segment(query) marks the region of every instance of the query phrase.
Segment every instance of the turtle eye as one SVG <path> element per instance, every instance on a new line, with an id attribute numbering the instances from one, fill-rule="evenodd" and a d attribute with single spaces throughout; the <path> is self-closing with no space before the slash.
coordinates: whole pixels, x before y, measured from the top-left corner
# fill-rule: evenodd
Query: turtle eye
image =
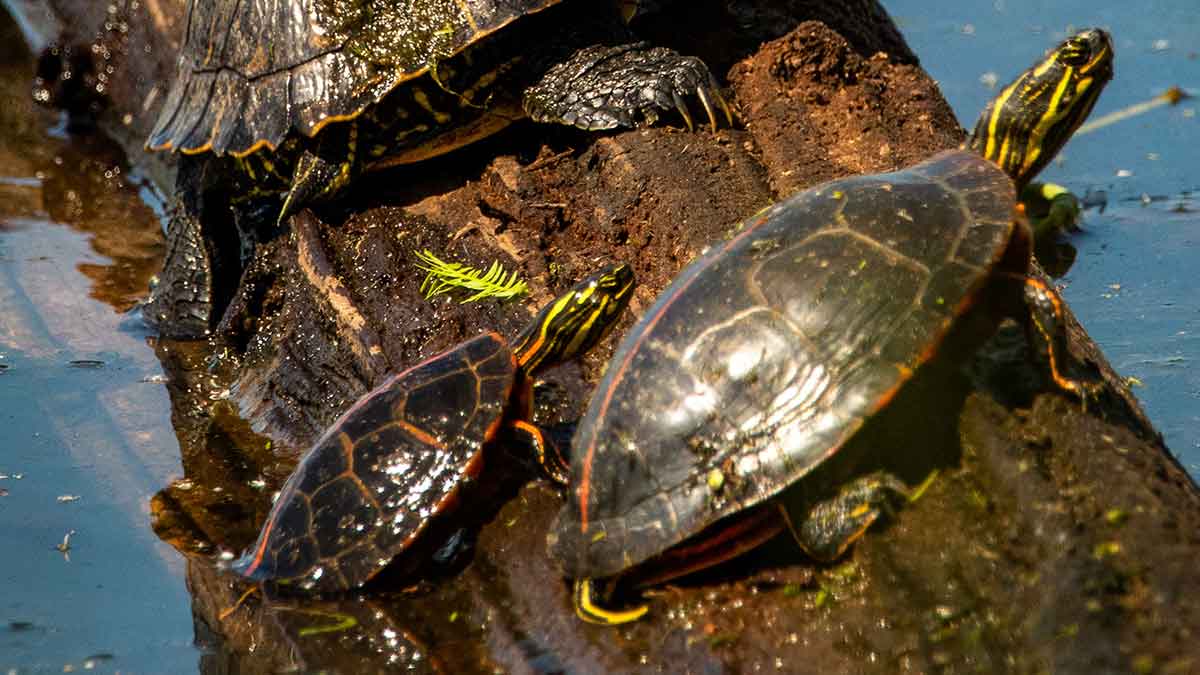
<path id="1" fill-rule="evenodd" d="M 1088 63 L 1092 57 L 1092 46 L 1089 41 L 1081 37 L 1077 36 L 1067 40 L 1059 51 L 1058 58 L 1063 64 L 1074 67 L 1082 66 Z"/>

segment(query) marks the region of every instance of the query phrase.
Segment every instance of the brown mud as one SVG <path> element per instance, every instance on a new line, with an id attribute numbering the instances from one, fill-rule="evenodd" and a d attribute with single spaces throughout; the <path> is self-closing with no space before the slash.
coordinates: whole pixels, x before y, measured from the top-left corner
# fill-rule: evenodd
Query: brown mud
<path id="1" fill-rule="evenodd" d="M 708 672 L 772 670 L 788 672 L 982 671 L 987 672 L 1188 672 L 1198 668 L 1200 492 L 1163 445 L 1128 390 L 1077 324 L 1071 327 L 1071 352 L 1106 388 L 1086 406 L 1051 390 L 1038 360 L 1027 357 L 1018 327 L 1006 325 L 965 369 L 944 368 L 924 375 L 855 441 L 914 484 L 935 467 L 940 474 L 925 495 L 873 529 L 837 565 L 816 565 L 783 538 L 716 569 L 657 590 L 647 619 L 616 630 L 580 623 L 545 548 L 545 533 L 561 501 L 553 489 L 536 481 L 512 490 L 514 498 L 478 506 L 479 537 L 457 560 L 401 593 L 392 588 L 330 604 L 256 596 L 228 616 L 242 589 L 214 569 L 213 554 L 247 546 L 298 453 L 342 410 L 386 374 L 489 328 L 512 335 L 553 294 L 607 261 L 632 263 L 641 283 L 618 337 L 683 265 L 757 209 L 798 189 L 835 177 L 899 168 L 958 144 L 964 135 L 951 111 L 877 4 L 706 2 L 696 14 L 646 32 L 659 41 L 702 56 L 726 82 L 738 122 L 733 129 L 687 131 L 666 126 L 600 136 L 529 124 L 436 161 L 369 177 L 341 204 L 293 219 L 290 230 L 260 246 L 211 345 L 162 343 L 188 479 L 163 490 L 152 503 L 156 532 L 191 555 L 187 569 L 205 671 L 333 670 L 364 672 L 402 666 L 434 672 Z M 182 14 L 177 2 L 118 3 L 120 54 L 106 62 L 129 76 L 111 78 L 105 127 L 134 147 L 153 120 Z M 424 249 L 479 266 L 497 260 L 529 281 L 531 293 L 517 305 L 423 300 L 413 253 Z M 611 339 L 578 364 L 558 369 L 540 389 L 539 423 L 554 424 L 577 418 L 616 341 Z M 61 8 L 80 40 L 112 40 L 113 27 L 78 8 Z"/>

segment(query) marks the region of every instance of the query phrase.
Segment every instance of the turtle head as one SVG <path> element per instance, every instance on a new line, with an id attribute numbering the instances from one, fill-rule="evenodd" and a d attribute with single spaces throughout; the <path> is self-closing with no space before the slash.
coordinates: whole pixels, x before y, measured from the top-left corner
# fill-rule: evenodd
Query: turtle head
<path id="1" fill-rule="evenodd" d="M 1113 50 L 1110 36 L 1101 29 L 1088 29 L 1069 37 L 1003 89 L 981 114 L 967 146 L 1001 167 L 1013 180 L 1019 192 L 1058 152 L 1091 111 L 1101 92 L 1113 75 Z"/>
<path id="2" fill-rule="evenodd" d="M 607 334 L 629 302 L 635 283 L 634 274 L 627 264 L 616 264 L 596 273 L 579 283 L 544 307 L 525 330 L 514 341 L 513 351 L 521 367 L 531 374 L 575 358 L 589 350 Z"/>

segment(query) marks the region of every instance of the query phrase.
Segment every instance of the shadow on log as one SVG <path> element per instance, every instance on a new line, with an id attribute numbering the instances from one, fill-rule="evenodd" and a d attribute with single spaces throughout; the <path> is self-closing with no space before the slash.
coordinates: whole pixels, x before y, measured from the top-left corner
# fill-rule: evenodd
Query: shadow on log
<path id="1" fill-rule="evenodd" d="M 267 508 L 269 490 L 247 490 L 255 478 L 277 487 L 300 451 L 347 406 L 386 374 L 489 328 L 511 334 L 547 299 L 605 261 L 629 261 L 641 283 L 630 314 L 639 314 L 679 268 L 748 215 L 780 197 L 827 179 L 902 167 L 958 144 L 963 131 L 878 4 L 707 2 L 697 14 L 657 29 L 665 44 L 706 45 L 704 57 L 729 84 L 741 124 L 715 134 L 653 128 L 598 137 L 530 124 L 436 161 L 375 176 L 358 186 L 347 202 L 294 221 L 288 232 L 260 246 L 220 327 L 221 349 L 214 376 L 194 346 L 163 344 L 163 361 L 181 384 L 173 393 L 177 417 L 191 489 L 169 486 L 155 500 L 156 531 L 190 554 L 189 583 L 208 672 L 327 668 L 361 672 L 408 664 L 435 672 L 791 671 L 1188 672 L 1198 668 L 1200 492 L 1162 444 L 1129 392 L 1077 324 L 1072 324 L 1072 352 L 1104 377 L 1107 390 L 1087 409 L 1047 389 L 1015 326 L 1006 326 L 964 370 L 929 374 L 872 425 L 862 442 L 885 448 L 909 480 L 936 466 L 942 472 L 925 496 L 873 530 L 836 566 L 814 565 L 784 539 L 656 592 L 648 619 L 617 629 L 584 625 L 572 613 L 568 591 L 545 552 L 545 533 L 561 501 L 549 486 L 530 482 L 482 527 L 463 568 L 411 587 L 321 605 L 258 598 L 223 618 L 242 590 L 212 568 L 213 546 L 234 552 L 248 544 Z M 497 259 L 529 280 L 532 292 L 520 306 L 423 301 L 413 253 L 425 249 L 480 266 Z M 578 365 L 557 370 L 543 388 L 539 423 L 568 423 L 577 417 L 614 346 L 612 339 Z M 161 37 L 183 11 L 166 0 L 135 9 L 132 34 L 160 54 L 172 44 Z M 139 138 L 152 116 L 142 111 L 150 80 L 129 78 L 107 113 L 136 111 L 128 138 Z M 212 405 L 207 398 L 229 382 L 231 400 Z"/>

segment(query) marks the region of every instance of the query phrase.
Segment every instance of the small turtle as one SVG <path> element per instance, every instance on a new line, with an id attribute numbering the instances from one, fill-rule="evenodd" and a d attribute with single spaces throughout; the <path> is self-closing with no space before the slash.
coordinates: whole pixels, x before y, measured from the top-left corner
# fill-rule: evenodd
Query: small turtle
<path id="1" fill-rule="evenodd" d="M 144 311 L 147 320 L 180 337 L 204 334 L 234 290 L 245 251 L 265 229 L 311 203 L 331 199 L 362 172 L 428 159 L 489 135 L 524 117 L 599 131 L 655 121 L 662 111 L 678 110 L 689 127 L 693 126 L 686 99 L 698 98 L 713 129 L 719 117 L 732 120 L 714 76 L 699 59 L 634 40 L 624 20 L 653 3 L 646 0 L 191 0 L 177 73 L 146 146 L 151 149 L 233 158 L 233 163 L 182 161 L 176 190 L 180 203 L 168 226 L 168 253 L 161 278 Z"/>
<path id="2" fill-rule="evenodd" d="M 305 590 L 336 591 L 361 586 L 420 539 L 433 519 L 452 517 L 463 484 L 478 477 L 499 442 L 523 443 L 532 448 L 548 475 L 565 484 L 565 462 L 531 422 L 533 379 L 538 373 L 585 353 L 606 334 L 629 302 L 635 279 L 628 265 L 616 265 L 596 273 L 544 307 L 524 331 L 511 344 L 495 332 L 481 335 L 389 378 L 350 407 L 307 452 L 285 484 L 254 545 L 231 568 L 250 579 L 290 584 Z"/>
<path id="3" fill-rule="evenodd" d="M 1088 29 L 1067 39 L 1000 93 L 982 115 L 966 148 L 941 154 L 902 171 L 836 180 L 804 191 L 751 217 L 737 234 L 685 268 L 621 342 L 574 436 L 568 499 L 549 536 L 549 550 L 575 584 L 578 616 L 602 624 L 637 619 L 646 609 L 607 610 L 591 579 L 615 580 L 637 571 L 651 583 L 731 558 L 788 528 L 815 559 L 834 560 L 877 519 L 890 496 L 910 493 L 901 480 L 879 471 L 836 485 L 813 484 L 811 473 L 842 449 L 866 421 L 884 408 L 918 369 L 952 344 L 972 347 L 991 334 L 1004 315 L 1023 319 L 1049 352 L 1052 380 L 1063 390 L 1084 396 L 1089 386 L 1063 375 L 1059 296 L 1029 274 L 1034 235 L 1017 208 L 1016 194 L 1056 153 L 1084 119 L 1112 74 L 1113 45 L 1105 31 Z M 823 501 L 794 503 L 784 492 L 802 480 L 804 492 L 828 496 Z"/>

